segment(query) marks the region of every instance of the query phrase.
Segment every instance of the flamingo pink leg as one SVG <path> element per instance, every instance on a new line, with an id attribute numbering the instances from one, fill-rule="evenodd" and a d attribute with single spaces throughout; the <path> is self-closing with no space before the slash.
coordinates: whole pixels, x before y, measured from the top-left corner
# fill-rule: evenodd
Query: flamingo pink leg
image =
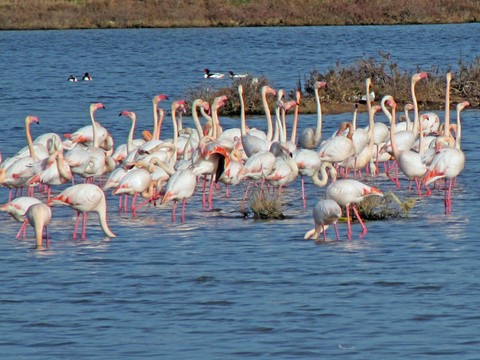
<path id="1" fill-rule="evenodd" d="M 172 213 L 172 223 L 174 223 L 175 222 L 176 214 L 177 201 L 175 199 L 173 208 Z"/>
<path id="2" fill-rule="evenodd" d="M 75 225 L 73 235 L 73 240 L 76 240 L 77 236 L 77 232 L 80 218 L 80 213 L 78 210 L 77 213 Z"/>
<path id="3" fill-rule="evenodd" d="M 306 208 L 306 203 L 305 188 L 304 181 L 304 177 L 303 175 L 301 179 L 302 189 L 302 193 L 303 207 Z"/>
<path id="4" fill-rule="evenodd" d="M 351 224 L 350 215 L 350 205 L 348 205 L 346 206 L 347 224 L 348 229 L 347 234 L 347 239 L 351 240 L 352 236 Z"/>
<path id="5" fill-rule="evenodd" d="M 355 205 L 352 205 L 353 210 L 363 230 L 359 237 L 359 238 L 363 238 L 366 234 L 367 233 L 367 229 L 358 212 Z"/>
<path id="6" fill-rule="evenodd" d="M 83 213 L 83 217 L 82 234 L 82 239 L 83 241 L 86 237 L 86 227 L 87 217 L 87 213 L 85 212 Z"/>
<path id="7" fill-rule="evenodd" d="M 183 201 L 182 209 L 181 220 L 183 224 L 185 220 L 185 212 L 186 202 L 186 198 L 184 198 Z"/>
<path id="8" fill-rule="evenodd" d="M 26 228 L 27 220 L 25 219 L 16 236 L 17 239 L 21 239 L 20 238 L 23 231 L 23 239 L 25 239 L 26 235 Z"/>
<path id="9" fill-rule="evenodd" d="M 341 240 L 340 239 L 338 228 L 337 223 L 334 223 L 334 227 L 336 234 L 337 240 Z"/>

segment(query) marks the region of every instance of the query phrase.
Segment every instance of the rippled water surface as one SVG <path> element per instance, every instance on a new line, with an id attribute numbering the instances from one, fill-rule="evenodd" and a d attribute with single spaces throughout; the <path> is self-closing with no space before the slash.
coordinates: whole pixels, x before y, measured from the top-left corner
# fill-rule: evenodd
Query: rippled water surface
<path id="1" fill-rule="evenodd" d="M 171 223 L 171 205 L 141 208 L 137 217 L 117 212 L 117 199 L 108 192 L 108 221 L 117 238 L 105 238 L 94 216 L 89 217 L 86 241 L 73 241 L 74 211 L 55 206 L 50 231 L 51 245 L 43 250 L 34 249 L 31 227 L 24 242 L 15 238 L 20 224 L 1 212 L 0 352 L 5 359 L 136 359 L 329 358 L 338 355 L 357 359 L 427 358 L 476 359 L 480 345 L 480 285 L 478 227 L 479 111 L 466 109 L 462 116 L 466 165 L 455 186 L 452 215 L 445 216 L 441 191 L 436 190 L 432 196 L 419 199 L 408 217 L 368 222 L 368 235 L 358 240 L 361 228 L 354 223 L 354 240 L 347 241 L 345 225 L 340 223 L 341 241 L 316 242 L 302 240 L 305 232 L 313 227 L 311 208 L 325 192 L 307 181 L 308 207 L 303 209 L 300 196 L 300 177 L 284 192 L 286 220 L 259 221 L 241 216 L 239 210 L 244 187 L 235 188 L 227 199 L 223 187 L 214 193 L 214 211 L 202 211 L 200 190 L 187 204 L 186 223 Z M 203 68 L 266 75 L 279 88 L 291 89 L 313 69 L 325 70 L 339 62 L 347 65 L 360 58 L 377 55 L 378 50 L 389 52 L 402 70 L 456 67 L 460 58 L 467 62 L 478 56 L 479 24 L 439 26 L 276 28 L 0 32 L 1 110 L 0 150 L 5 159 L 25 145 L 24 119 L 29 113 L 40 117 L 40 125 L 32 125 L 33 137 L 51 131 L 65 134 L 89 123 L 89 103 L 102 101 L 107 109 L 97 111 L 97 119 L 111 131 L 117 145 L 126 141 L 129 121 L 117 114 L 125 108 L 138 113 L 138 131 L 151 128 L 151 97 L 158 93 L 167 93 L 171 100 L 183 97 L 188 90 L 204 84 Z M 404 181 L 399 191 L 387 178 L 364 179 L 384 191 L 394 190 L 401 198 L 413 197 Z M 325 116 L 325 133 L 329 133 L 350 114 Z M 87 70 L 95 78 L 92 82 L 67 83 L 68 74 L 82 75 Z M 300 128 L 313 125 L 316 116 L 301 114 Z M 8 200 L 8 189 L 0 188 L 1 203 Z M 223 119 L 225 128 L 237 124 L 236 119 Z M 168 116 L 164 133 L 172 134 Z M 367 124 L 363 113 L 358 122 Z"/>

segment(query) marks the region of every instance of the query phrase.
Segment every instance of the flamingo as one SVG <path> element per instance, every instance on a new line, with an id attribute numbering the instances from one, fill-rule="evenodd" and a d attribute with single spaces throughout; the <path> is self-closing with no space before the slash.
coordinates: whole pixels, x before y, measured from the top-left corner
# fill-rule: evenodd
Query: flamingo
<path id="1" fill-rule="evenodd" d="M 26 221 L 25 214 L 28 209 L 31 205 L 41 203 L 39 199 L 29 196 L 20 196 L 0 206 L 0 211 L 4 211 L 10 214 L 12 218 L 17 221 L 22 223 L 22 225 L 16 236 L 19 239 L 23 231 L 23 237 L 25 237 L 26 229 Z"/>
<path id="2" fill-rule="evenodd" d="M 398 148 L 396 143 L 395 128 L 396 119 L 395 115 L 396 103 L 390 96 L 387 101 L 392 109 L 392 118 L 390 131 L 391 145 L 398 167 L 410 181 L 414 180 L 417 187 L 418 195 L 422 194 L 419 182 L 418 180 L 426 174 L 427 167 L 423 161 L 422 155 L 423 141 L 423 131 L 420 127 L 420 153 L 409 149 L 407 150 L 401 150 Z M 398 176 L 396 180 L 397 188 L 399 185 Z"/>
<path id="3" fill-rule="evenodd" d="M 34 204 L 29 207 L 25 215 L 26 218 L 29 223 L 34 229 L 36 241 L 36 247 L 41 249 L 43 242 L 43 234 L 45 230 L 45 235 L 47 244 L 49 243 L 48 232 L 47 226 L 50 224 L 52 216 L 50 207 L 43 203 L 37 203 L 39 204 Z"/>
<path id="4" fill-rule="evenodd" d="M 337 177 L 337 172 L 335 168 L 331 163 L 327 162 L 323 162 L 313 173 L 311 177 L 311 179 L 314 185 L 318 187 L 322 187 L 326 185 L 328 182 L 328 176 L 330 175 L 332 182 L 336 181 Z M 329 171 L 327 174 L 327 170 Z M 320 172 L 320 176 L 319 178 L 319 174 Z"/>
<path id="5" fill-rule="evenodd" d="M 350 215 L 350 207 L 352 208 L 363 230 L 359 237 L 362 238 L 366 235 L 367 229 L 359 214 L 355 204 L 361 202 L 365 197 L 372 196 L 383 196 L 382 191 L 374 187 L 372 187 L 354 179 L 342 179 L 331 183 L 326 190 L 327 199 L 331 199 L 337 202 L 341 206 L 346 207 L 348 231 L 347 238 L 351 240 L 352 234 Z"/>
<path id="6" fill-rule="evenodd" d="M 96 111 L 99 109 L 105 109 L 104 103 L 94 103 L 90 105 L 90 117 L 93 125 L 88 125 L 76 130 L 73 134 L 64 134 L 64 137 L 71 140 L 75 144 L 79 143 L 83 143 L 86 145 L 90 145 L 97 146 L 104 143 L 108 136 L 108 131 L 101 124 L 96 121 L 94 116 Z M 94 144 L 96 141 L 96 145 Z"/>
<path id="7" fill-rule="evenodd" d="M 334 136 L 323 142 L 318 151 L 321 161 L 327 161 L 333 163 L 338 163 L 343 161 L 349 157 L 355 155 L 355 148 L 352 140 L 353 132 L 353 126 L 351 122 L 343 122 L 340 126 L 335 136 Z M 346 136 L 341 135 L 348 127 L 349 130 Z"/>
<path id="8" fill-rule="evenodd" d="M 439 149 L 437 149 L 437 153 L 434 157 L 423 179 L 424 183 L 427 185 L 439 179 L 444 178 L 448 181 L 445 185 L 444 195 L 445 214 L 452 214 L 452 202 L 451 197 L 452 193 L 453 181 L 460 173 L 463 169 L 465 164 L 465 156 L 460 147 L 461 124 L 460 119 L 460 113 L 469 103 L 465 101 L 457 105 L 457 141 L 452 146 Z M 451 137 L 444 136 L 444 138 L 451 139 Z"/>
<path id="9" fill-rule="evenodd" d="M 38 117 L 30 115 L 25 117 L 25 130 L 29 153 L 28 155 L 22 156 L 15 156 L 5 160 L 2 164 L 2 166 L 5 170 L 4 178 L 2 184 L 12 189 L 14 187 L 18 189 L 26 185 L 27 181 L 33 176 L 44 169 L 48 153 L 48 151 L 45 158 L 43 154 L 41 158 L 38 156 L 33 143 L 30 130 L 30 123 L 39 123 Z M 11 191 L 9 194 L 9 201 L 12 197 Z"/>
<path id="10" fill-rule="evenodd" d="M 175 172 L 170 178 L 167 183 L 165 190 L 165 194 L 161 200 L 161 204 L 164 204 L 171 200 L 174 201 L 174 204 L 172 212 L 172 222 L 175 222 L 177 201 L 180 200 L 182 201 L 182 205 L 181 222 L 184 223 L 185 219 L 185 211 L 186 203 L 187 199 L 193 195 L 195 188 L 197 182 L 195 174 L 189 169 L 183 169 Z"/>
<path id="11" fill-rule="evenodd" d="M 299 139 L 299 143 L 302 148 L 309 149 L 313 149 L 319 146 L 322 134 L 322 111 L 320 98 L 319 94 L 319 90 L 326 87 L 327 83 L 322 81 L 316 81 L 314 85 L 314 92 L 316 104 L 317 114 L 317 120 L 316 129 L 308 128 L 304 129 Z"/>
<path id="12" fill-rule="evenodd" d="M 106 216 L 107 210 L 107 205 L 104 193 L 100 187 L 94 184 L 90 184 L 79 184 L 71 186 L 62 191 L 60 194 L 50 199 L 47 205 L 66 205 L 74 209 L 77 213 L 75 226 L 73 234 L 73 239 L 75 240 L 77 236 L 77 231 L 79 223 L 80 213 L 83 213 L 82 239 L 86 239 L 86 220 L 88 212 L 96 212 L 98 215 L 101 228 L 107 237 L 115 237 L 116 235 L 109 229 Z"/>
<path id="13" fill-rule="evenodd" d="M 322 162 L 318 153 L 314 150 L 304 148 L 300 148 L 295 152 L 293 154 L 293 158 L 297 165 L 299 174 L 301 178 L 302 193 L 303 207 L 306 208 L 305 179 L 304 181 L 305 176 L 311 177 L 314 174 L 315 170 L 320 168 Z"/>
<path id="14" fill-rule="evenodd" d="M 326 231 L 329 226 L 333 224 L 335 228 L 337 240 L 341 240 L 340 239 L 338 231 L 337 224 L 338 219 L 342 216 L 342 212 L 341 208 L 338 203 L 331 199 L 320 199 L 317 203 L 313 209 L 313 217 L 315 225 L 315 228 L 309 231 L 305 234 L 304 239 L 308 239 L 311 238 L 317 240 L 320 233 L 324 233 L 323 234 L 324 241 L 326 241 Z"/>
<path id="15" fill-rule="evenodd" d="M 138 194 L 145 198 L 151 198 L 153 195 L 153 188 L 154 184 L 151 175 L 149 171 L 143 168 L 135 168 L 126 173 L 120 180 L 118 185 L 111 194 L 118 195 L 125 194 L 133 196 L 131 208 L 133 215 L 136 215 L 136 211 L 138 207 L 135 207 Z"/>
<path id="16" fill-rule="evenodd" d="M 241 142 L 243 150 L 247 158 L 251 156 L 256 153 L 263 151 L 268 151 L 269 147 L 268 141 L 264 138 L 253 134 L 247 133 L 244 101 L 243 94 L 243 87 L 240 83 L 238 86 L 238 90 L 240 102 L 241 128 Z M 269 88 L 265 88 L 265 90 L 262 90 L 262 100 L 266 95 L 266 90 Z"/>

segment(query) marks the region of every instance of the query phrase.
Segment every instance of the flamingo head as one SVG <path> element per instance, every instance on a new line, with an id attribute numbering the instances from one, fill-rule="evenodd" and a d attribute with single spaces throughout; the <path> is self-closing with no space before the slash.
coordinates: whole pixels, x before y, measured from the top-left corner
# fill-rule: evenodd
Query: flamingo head
<path id="1" fill-rule="evenodd" d="M 154 95 L 153 102 L 155 105 L 157 104 L 161 101 L 166 100 L 168 99 L 168 95 L 164 94 L 160 94 L 155 96 Z"/>
<path id="2" fill-rule="evenodd" d="M 103 103 L 94 103 L 90 105 L 90 111 L 93 112 L 99 109 L 105 109 L 105 107 Z"/>
<path id="3" fill-rule="evenodd" d="M 393 98 L 391 98 L 387 100 L 387 104 L 394 109 L 396 108 L 397 104 Z"/>
<path id="4" fill-rule="evenodd" d="M 30 115 L 28 116 L 27 116 L 26 120 L 28 121 L 25 121 L 29 124 L 31 124 L 33 122 L 37 123 L 38 124 L 39 124 L 39 120 L 37 116 Z"/>
<path id="5" fill-rule="evenodd" d="M 466 107 L 470 106 L 470 103 L 468 101 L 464 101 L 458 104 L 457 105 L 457 110 L 461 111 L 462 110 Z"/>
<path id="6" fill-rule="evenodd" d="M 267 85 L 264 85 L 262 88 L 262 93 L 264 93 L 266 95 L 271 95 L 276 96 L 277 93 L 276 90 L 271 87 Z"/>
<path id="7" fill-rule="evenodd" d="M 327 87 L 327 83 L 324 81 L 316 81 L 314 85 L 315 88 L 319 89 Z"/>

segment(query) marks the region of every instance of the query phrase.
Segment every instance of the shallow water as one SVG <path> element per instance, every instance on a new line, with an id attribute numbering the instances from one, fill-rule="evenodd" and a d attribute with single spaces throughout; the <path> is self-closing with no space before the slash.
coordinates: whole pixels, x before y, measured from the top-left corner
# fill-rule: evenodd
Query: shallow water
<path id="1" fill-rule="evenodd" d="M 214 193 L 214 211 L 202 211 L 200 190 L 187 204 L 185 224 L 170 222 L 172 205 L 140 208 L 137 217 L 117 212 L 117 198 L 107 192 L 109 224 L 117 238 L 105 238 L 94 215 L 88 218 L 87 240 L 71 240 L 75 214 L 68 208 L 54 207 L 48 248 L 35 251 L 30 227 L 25 241 L 15 239 L 20 224 L 1 212 L 0 249 L 4 255 L 0 267 L 3 284 L 0 290 L 0 352 L 5 359 L 129 358 L 293 358 L 323 358 L 342 354 L 353 358 L 420 358 L 437 355 L 443 358 L 477 359 L 480 342 L 478 248 L 477 244 L 479 191 L 476 185 L 480 163 L 477 143 L 479 111 L 466 109 L 462 114 L 464 128 L 462 145 L 468 160 L 455 188 L 452 215 L 445 216 L 441 191 L 436 190 L 432 196 L 419 199 L 408 217 L 367 222 L 368 235 L 359 240 L 360 226 L 354 223 L 354 240 L 347 241 L 345 224 L 340 224 L 341 241 L 316 242 L 303 240 L 304 233 L 313 227 L 311 208 L 325 192 L 307 181 L 308 207 L 303 209 L 300 196 L 300 177 L 284 192 L 286 220 L 259 221 L 239 214 L 244 187 L 233 188 L 229 199 L 222 188 Z M 107 109 L 97 111 L 97 120 L 109 129 L 118 145 L 126 140 L 129 123 L 117 114 L 125 108 L 138 112 L 138 131 L 151 128 L 151 97 L 158 93 L 167 93 L 171 100 L 181 98 L 187 90 L 205 83 L 203 68 L 267 75 L 279 87 L 290 89 L 314 68 L 322 70 L 339 62 L 348 64 L 364 56 L 376 56 L 378 50 L 390 52 L 401 68 L 455 67 L 460 55 L 465 62 L 479 55 L 474 38 L 479 24 L 439 26 L 280 28 L 0 32 L 2 81 L 0 150 L 5 159 L 25 144 L 24 119 L 27 114 L 39 115 L 41 125 L 32 125 L 33 137 L 50 130 L 65 134 L 89 123 L 88 107 L 91 102 L 103 101 Z M 403 180 L 401 189 L 396 189 L 391 181 L 382 177 L 364 180 L 386 192 L 395 191 L 401 198 L 414 197 Z M 341 120 L 352 115 L 325 115 L 325 133 L 331 133 Z M 74 83 L 65 81 L 70 73 L 81 75 L 88 70 L 95 81 Z M 312 126 L 316 116 L 301 114 L 300 127 Z M 0 189 L 1 202 L 8 200 L 8 189 Z M 234 126 L 236 119 L 224 119 L 225 127 Z M 360 125 L 367 124 L 363 113 L 359 118 Z M 165 134 L 172 132 L 167 118 Z"/>

